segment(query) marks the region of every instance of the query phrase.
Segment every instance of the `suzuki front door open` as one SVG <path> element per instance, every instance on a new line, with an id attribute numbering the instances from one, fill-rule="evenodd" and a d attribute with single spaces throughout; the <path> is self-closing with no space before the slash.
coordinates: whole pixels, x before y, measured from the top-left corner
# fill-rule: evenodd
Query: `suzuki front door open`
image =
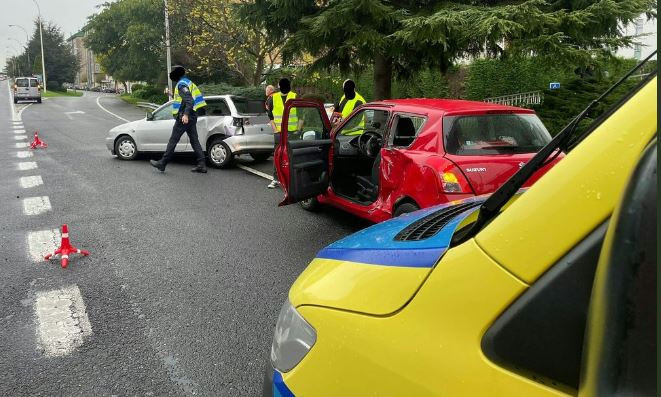
<path id="1" fill-rule="evenodd" d="M 327 191 L 329 180 L 329 153 L 331 145 L 330 133 L 331 127 L 323 105 L 313 101 L 295 99 L 287 102 L 284 111 L 280 139 L 280 143 L 275 151 L 274 160 L 281 185 L 286 196 L 280 205 L 286 205 L 317 196 Z"/>

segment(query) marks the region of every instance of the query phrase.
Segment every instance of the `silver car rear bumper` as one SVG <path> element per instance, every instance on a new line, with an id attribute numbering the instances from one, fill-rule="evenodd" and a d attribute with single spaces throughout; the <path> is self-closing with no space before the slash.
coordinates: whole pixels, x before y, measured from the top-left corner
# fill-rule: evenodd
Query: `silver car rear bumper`
<path id="1" fill-rule="evenodd" d="M 255 134 L 253 135 L 237 135 L 228 137 L 224 141 L 229 147 L 233 154 L 238 154 L 256 152 L 262 152 L 273 151 L 274 147 L 274 139 L 273 134 Z"/>

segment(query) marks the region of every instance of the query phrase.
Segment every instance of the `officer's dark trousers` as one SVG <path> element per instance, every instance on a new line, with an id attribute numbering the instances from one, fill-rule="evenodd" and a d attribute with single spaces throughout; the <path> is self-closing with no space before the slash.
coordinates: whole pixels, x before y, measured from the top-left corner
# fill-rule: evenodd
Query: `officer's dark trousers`
<path id="1" fill-rule="evenodd" d="M 183 124 L 180 119 L 180 117 L 177 117 L 165 152 L 161 161 L 167 164 L 167 163 L 171 161 L 174 155 L 175 148 L 184 132 L 188 134 L 189 140 L 196 156 L 198 165 L 204 165 L 205 156 L 200 144 L 196 127 L 197 117 L 189 116 L 189 120 L 188 124 Z"/>

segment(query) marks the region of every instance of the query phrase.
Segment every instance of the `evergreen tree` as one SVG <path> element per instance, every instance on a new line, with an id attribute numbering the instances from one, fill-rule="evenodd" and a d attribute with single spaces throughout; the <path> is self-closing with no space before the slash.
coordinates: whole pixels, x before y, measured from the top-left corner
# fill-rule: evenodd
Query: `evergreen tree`
<path id="1" fill-rule="evenodd" d="M 390 98 L 392 78 L 397 75 L 406 77 L 421 69 L 432 67 L 444 74 L 452 64 L 463 58 L 473 56 L 495 56 L 504 57 L 517 54 L 547 55 L 558 61 L 588 61 L 593 51 L 605 51 L 632 43 L 633 38 L 622 35 L 620 26 L 633 20 L 645 12 L 655 18 L 656 0 L 465 0 L 446 1 L 442 0 L 331 0 L 325 1 L 303 0 L 257 0 L 242 7 L 242 15 L 247 22 L 261 22 L 273 37 L 286 37 L 283 53 L 286 61 L 309 52 L 315 59 L 312 67 L 321 68 L 337 66 L 342 70 L 359 70 L 369 65 L 374 67 L 374 99 Z"/>

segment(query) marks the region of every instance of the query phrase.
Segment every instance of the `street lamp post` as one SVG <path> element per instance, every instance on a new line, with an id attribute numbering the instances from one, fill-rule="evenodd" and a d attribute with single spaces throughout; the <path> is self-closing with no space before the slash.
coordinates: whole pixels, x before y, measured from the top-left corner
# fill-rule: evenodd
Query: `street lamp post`
<path id="1" fill-rule="evenodd" d="M 8 40 L 12 40 L 16 42 L 19 46 L 20 49 L 22 46 L 19 40 L 16 39 L 12 37 L 9 37 Z M 29 69 L 29 60 L 26 64 L 27 69 Z"/>
<path id="2" fill-rule="evenodd" d="M 45 67 L 44 50 L 43 43 L 42 24 L 42 20 L 40 10 L 40 8 L 36 0 L 33 0 L 38 9 L 39 27 L 40 36 L 41 50 L 42 75 L 43 83 L 43 88 L 44 92 L 47 92 L 46 76 Z"/>
<path id="3" fill-rule="evenodd" d="M 25 32 L 26 38 L 26 51 L 28 66 L 28 74 L 30 74 L 31 76 L 32 70 L 32 65 L 30 61 L 30 57 L 29 44 L 30 42 L 29 35 L 26 29 L 19 25 L 11 24 L 10 23 L 9 27 L 15 27 L 19 28 Z"/>
<path id="4" fill-rule="evenodd" d="M 168 97 L 172 98 L 173 93 L 172 92 L 172 82 L 169 76 L 171 71 L 171 59 L 170 36 L 169 26 L 168 5 L 168 0 L 164 0 L 164 6 L 165 4 L 164 12 L 165 30 L 166 52 L 167 73 L 168 73 L 167 79 L 168 85 Z"/>

